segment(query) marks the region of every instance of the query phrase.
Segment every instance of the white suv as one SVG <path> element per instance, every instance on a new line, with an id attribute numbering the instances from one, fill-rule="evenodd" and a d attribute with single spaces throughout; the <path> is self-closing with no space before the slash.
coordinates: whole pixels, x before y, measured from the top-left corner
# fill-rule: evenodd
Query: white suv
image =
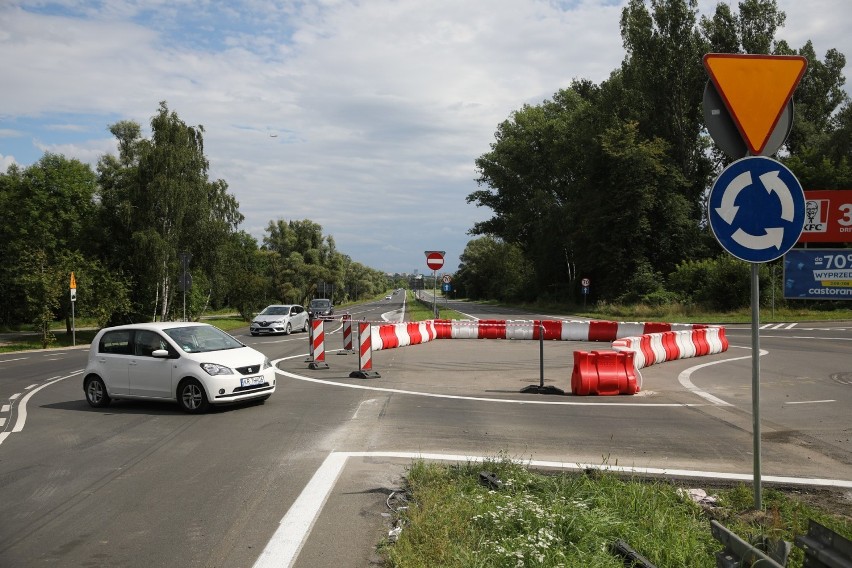
<path id="1" fill-rule="evenodd" d="M 83 386 L 87 401 L 92 407 L 105 407 L 114 399 L 149 399 L 176 400 L 184 411 L 192 413 L 204 412 L 210 404 L 225 404 L 251 400 L 266 400 L 276 389 L 275 369 L 264 354 L 241 343 L 225 332 L 209 324 L 180 322 L 159 322 L 119 326 L 102 329 L 92 341 L 83 380 Z"/>
<path id="2" fill-rule="evenodd" d="M 299 305 L 269 305 L 254 318 L 250 325 L 250 332 L 252 336 L 264 334 L 276 334 L 280 333 L 288 335 L 293 331 L 298 330 L 307 332 L 309 328 L 309 315 L 305 308 Z"/>

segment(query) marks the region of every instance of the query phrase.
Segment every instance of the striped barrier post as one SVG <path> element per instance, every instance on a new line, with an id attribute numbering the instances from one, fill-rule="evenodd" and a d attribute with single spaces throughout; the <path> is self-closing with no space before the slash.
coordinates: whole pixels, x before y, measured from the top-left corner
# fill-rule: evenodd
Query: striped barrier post
<path id="1" fill-rule="evenodd" d="M 309 364 L 309 369 L 328 369 L 329 367 L 325 361 L 324 338 L 324 328 L 322 319 L 316 319 L 311 322 L 312 331 L 311 336 L 311 360 Z"/>
<path id="2" fill-rule="evenodd" d="M 338 355 L 345 355 L 354 352 L 353 346 L 352 323 L 351 314 L 343 314 L 342 319 L 343 349 L 344 350 L 338 352 Z"/>
<path id="3" fill-rule="evenodd" d="M 348 375 L 352 378 L 380 378 L 380 374 L 372 370 L 372 334 L 370 322 L 358 322 L 359 363 L 359 367 L 358 371 L 354 371 Z"/>

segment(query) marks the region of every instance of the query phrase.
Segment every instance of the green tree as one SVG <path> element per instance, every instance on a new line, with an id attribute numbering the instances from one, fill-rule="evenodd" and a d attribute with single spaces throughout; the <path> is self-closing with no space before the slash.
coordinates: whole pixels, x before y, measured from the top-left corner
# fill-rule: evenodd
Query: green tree
<path id="1" fill-rule="evenodd" d="M 224 245 L 243 219 L 236 201 L 223 180 L 210 181 L 208 177 L 209 164 L 204 154 L 202 126 L 189 126 L 161 101 L 158 112 L 151 120 L 151 139 L 142 139 L 140 126 L 127 120 L 110 126 L 119 143 L 119 157 L 105 156 L 98 164 L 105 232 L 114 239 L 107 257 L 134 277 L 133 309 L 139 317 L 170 319 L 179 311 L 173 304 L 178 294 L 177 285 L 180 274 L 179 253 L 185 251 L 193 255 L 192 267 L 205 275 L 197 281 L 207 283 L 206 296 L 212 295 L 209 288 L 221 282 L 222 277 L 216 270 L 224 260 L 220 256 L 229 249 Z"/>
<path id="2" fill-rule="evenodd" d="M 468 242 L 460 258 L 460 265 L 455 277 L 454 283 L 459 294 L 472 299 L 520 300 L 527 297 L 530 285 L 528 265 L 519 247 L 501 241 L 492 237 L 486 236 Z"/>
<path id="3" fill-rule="evenodd" d="M 97 187 L 95 174 L 88 165 L 48 152 L 36 163 L 24 169 L 14 166 L 4 175 L 0 175 L 0 207 L 4 218 L 17 220 L 0 227 L 0 254 L 4 259 L 0 271 L 0 286 L 6 299 L 2 319 L 7 324 L 32 320 L 37 314 L 40 328 L 53 319 L 65 319 L 69 333 L 71 324 L 71 305 L 68 289 L 71 271 L 81 273 L 101 267 L 97 257 L 97 243 L 101 241 L 98 224 L 93 222 L 98 206 L 95 197 Z M 120 275 L 107 274 L 98 284 L 100 293 L 94 296 L 80 292 L 81 315 L 98 313 L 106 309 L 123 310 L 122 298 L 127 294 L 126 284 Z"/>

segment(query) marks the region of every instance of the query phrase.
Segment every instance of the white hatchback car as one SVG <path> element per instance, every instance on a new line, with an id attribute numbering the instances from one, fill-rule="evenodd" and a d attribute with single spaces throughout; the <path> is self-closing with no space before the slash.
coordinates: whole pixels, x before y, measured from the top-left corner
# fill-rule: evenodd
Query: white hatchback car
<path id="1" fill-rule="evenodd" d="M 288 335 L 293 331 L 298 329 L 306 332 L 309 328 L 309 313 L 305 308 L 299 305 L 270 305 L 253 318 L 249 328 L 252 336 L 281 333 Z"/>
<path id="2" fill-rule="evenodd" d="M 211 404 L 227 404 L 252 400 L 266 400 L 276 389 L 275 370 L 265 355 L 243 344 L 225 332 L 209 324 L 180 322 L 158 322 L 103 328 L 92 341 L 83 380 L 83 386 L 87 402 L 94 407 L 105 407 L 114 399 L 133 399 L 176 400 L 184 411 L 192 413 L 204 412 Z"/>

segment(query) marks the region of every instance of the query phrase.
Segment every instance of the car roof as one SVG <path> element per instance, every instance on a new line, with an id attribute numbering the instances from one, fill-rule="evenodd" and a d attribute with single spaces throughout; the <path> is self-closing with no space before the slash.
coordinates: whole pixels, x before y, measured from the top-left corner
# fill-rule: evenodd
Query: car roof
<path id="1" fill-rule="evenodd" d="M 287 308 L 297 305 L 295 304 L 273 304 L 265 307 L 264 310 L 267 309 L 275 307 L 286 308 Z"/>
<path id="2" fill-rule="evenodd" d="M 314 299 L 310 301 L 312 302 L 310 303 L 326 302 L 330 303 L 330 300 L 328 299 Z"/>
<path id="3" fill-rule="evenodd" d="M 115 326 L 104 328 L 100 331 L 130 329 L 153 330 L 160 331 L 173 328 L 184 327 L 213 327 L 209 324 L 198 322 L 176 322 L 148 322 Z"/>

